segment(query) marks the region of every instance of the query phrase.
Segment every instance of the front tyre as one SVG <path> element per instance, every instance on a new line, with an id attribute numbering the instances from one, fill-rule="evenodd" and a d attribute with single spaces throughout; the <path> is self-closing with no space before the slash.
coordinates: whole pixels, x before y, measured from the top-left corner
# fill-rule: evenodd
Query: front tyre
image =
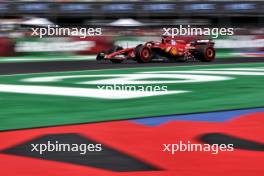
<path id="1" fill-rule="evenodd" d="M 150 62 L 152 58 L 152 54 L 151 49 L 143 45 L 138 45 L 135 49 L 135 53 L 137 62 L 140 63 L 146 63 Z"/>

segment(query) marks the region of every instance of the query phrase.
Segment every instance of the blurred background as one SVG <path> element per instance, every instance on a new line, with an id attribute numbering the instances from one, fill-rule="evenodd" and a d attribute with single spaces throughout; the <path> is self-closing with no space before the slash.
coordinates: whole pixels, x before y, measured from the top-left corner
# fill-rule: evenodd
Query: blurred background
<path id="1" fill-rule="evenodd" d="M 149 40 L 159 40 L 163 32 L 162 27 L 176 27 L 180 25 L 191 25 L 191 27 L 208 27 L 212 28 L 217 27 L 234 28 L 234 36 L 220 36 L 214 40 L 216 44 L 217 54 L 217 58 L 244 57 L 264 57 L 264 2 L 260 0 L 258 1 L 246 1 L 226 0 L 222 1 L 206 0 L 192 0 L 188 1 L 170 0 L 157 1 L 143 0 L 118 1 L 82 0 L 75 1 L 71 0 L 41 1 L 36 0 L 28 1 L 2 1 L 0 3 L 0 60 L 11 58 L 16 60 L 28 58 L 70 58 L 74 57 L 77 59 L 95 59 L 94 55 L 103 50 L 107 50 L 114 44 L 130 47 Z M 46 27 L 49 25 L 57 25 L 60 27 L 76 27 L 81 28 L 98 27 L 102 28 L 102 36 L 97 36 L 82 38 L 79 36 L 46 36 L 40 39 L 38 36 L 32 36 L 32 27 Z M 181 36 L 180 38 L 191 40 L 198 36 Z"/>

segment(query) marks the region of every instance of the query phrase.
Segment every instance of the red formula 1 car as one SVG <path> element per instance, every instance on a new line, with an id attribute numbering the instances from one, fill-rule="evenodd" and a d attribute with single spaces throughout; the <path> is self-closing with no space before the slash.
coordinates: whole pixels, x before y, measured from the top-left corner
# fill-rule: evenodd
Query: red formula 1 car
<path id="1" fill-rule="evenodd" d="M 177 40 L 173 38 L 169 37 L 163 37 L 161 42 L 146 42 L 143 46 L 143 43 L 133 48 L 128 48 L 124 49 L 119 46 L 115 46 L 110 50 L 106 52 L 102 52 L 97 55 L 97 60 L 109 60 L 115 63 L 120 63 L 127 59 L 131 59 L 136 61 L 140 63 L 146 63 L 151 61 L 155 59 L 166 58 L 170 60 L 180 61 L 197 60 L 208 62 L 215 60 L 215 54 L 214 43 L 210 40 L 196 40 L 188 43 L 182 40 Z"/>

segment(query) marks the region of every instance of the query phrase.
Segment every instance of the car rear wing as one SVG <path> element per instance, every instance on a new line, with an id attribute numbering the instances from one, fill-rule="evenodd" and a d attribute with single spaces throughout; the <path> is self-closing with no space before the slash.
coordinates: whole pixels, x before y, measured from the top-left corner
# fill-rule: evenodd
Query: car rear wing
<path id="1" fill-rule="evenodd" d="M 213 46 L 214 44 L 214 42 L 213 41 L 209 39 L 210 40 L 196 40 L 196 42 L 194 43 L 199 44 L 207 44 Z"/>

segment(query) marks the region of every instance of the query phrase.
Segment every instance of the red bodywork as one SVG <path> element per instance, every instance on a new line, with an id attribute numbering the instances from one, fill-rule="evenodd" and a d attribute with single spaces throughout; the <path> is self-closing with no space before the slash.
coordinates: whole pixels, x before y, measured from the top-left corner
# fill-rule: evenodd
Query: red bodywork
<path id="1" fill-rule="evenodd" d="M 118 57 L 118 56 L 123 54 L 126 53 L 127 53 L 127 56 L 130 57 L 134 54 L 134 49 L 136 48 L 125 48 L 127 49 L 123 49 L 109 54 L 105 55 L 105 59 L 111 59 L 115 57 L 115 59 L 124 59 L 126 58 Z"/>
<path id="2" fill-rule="evenodd" d="M 140 57 L 145 57 L 141 55 L 142 53 L 138 54 L 138 56 L 137 55 L 137 48 L 138 47 L 148 48 L 153 58 L 153 56 L 164 56 L 168 58 L 176 59 L 182 57 L 183 59 L 183 57 L 187 60 L 191 58 L 194 59 L 194 54 L 202 44 L 204 46 L 213 48 L 214 44 L 215 43 L 208 40 L 198 40 L 191 42 L 187 42 L 183 40 L 177 40 L 171 37 L 163 37 L 161 41 L 162 42 L 152 42 L 154 41 L 147 42 L 143 45 L 138 45 L 137 47 L 130 48 L 128 48 L 124 49 L 120 47 L 121 49 L 107 53 L 103 53 L 103 59 L 110 60 L 120 60 L 131 59 L 136 60 L 136 57 Z M 209 54 L 211 53 L 207 53 L 205 54 Z"/>

